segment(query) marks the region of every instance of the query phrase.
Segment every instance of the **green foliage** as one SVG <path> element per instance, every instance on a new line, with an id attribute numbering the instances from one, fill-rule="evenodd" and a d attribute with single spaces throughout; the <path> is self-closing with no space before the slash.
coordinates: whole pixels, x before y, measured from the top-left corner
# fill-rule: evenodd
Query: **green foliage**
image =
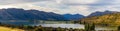
<path id="1" fill-rule="evenodd" d="M 88 31 L 89 31 L 89 24 L 85 24 L 85 30 Z"/>
<path id="2" fill-rule="evenodd" d="M 93 24 L 85 24 L 85 30 L 88 31 L 94 31 L 95 29 L 95 25 Z"/>
<path id="3" fill-rule="evenodd" d="M 90 30 L 95 30 L 95 24 L 92 24 L 90 28 Z"/>

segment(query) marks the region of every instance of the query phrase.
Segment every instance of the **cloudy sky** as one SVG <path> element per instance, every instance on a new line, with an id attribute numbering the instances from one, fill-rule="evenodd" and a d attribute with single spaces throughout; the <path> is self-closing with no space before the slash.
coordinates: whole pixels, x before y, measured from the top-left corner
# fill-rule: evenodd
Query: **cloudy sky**
<path id="1" fill-rule="evenodd" d="M 120 9 L 120 0 L 0 0 L 0 8 L 18 8 L 31 9 L 36 9 L 41 11 L 52 12 L 60 14 L 64 14 L 68 13 L 73 14 L 81 14 L 86 16 L 93 12 L 98 11 L 103 11 L 108 10 L 115 11 L 119 11 Z"/>

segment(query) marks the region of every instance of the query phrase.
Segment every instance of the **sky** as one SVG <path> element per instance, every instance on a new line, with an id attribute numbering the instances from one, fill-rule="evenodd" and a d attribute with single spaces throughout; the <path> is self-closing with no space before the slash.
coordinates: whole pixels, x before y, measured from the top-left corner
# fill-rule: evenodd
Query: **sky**
<path id="1" fill-rule="evenodd" d="M 86 16 L 92 13 L 97 11 L 101 11 L 102 12 L 106 10 L 115 11 L 120 11 L 120 0 L 0 0 L 0 9 L 5 8 L 23 8 L 27 10 L 28 9 L 34 9 L 47 12 L 53 12 L 59 14 L 68 14 L 66 13 L 73 14 L 81 14 L 85 16 Z"/>

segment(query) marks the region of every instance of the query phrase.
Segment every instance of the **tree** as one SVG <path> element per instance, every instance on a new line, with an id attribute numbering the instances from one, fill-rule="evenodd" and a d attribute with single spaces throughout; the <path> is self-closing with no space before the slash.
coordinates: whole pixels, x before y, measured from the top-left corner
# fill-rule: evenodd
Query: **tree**
<path id="1" fill-rule="evenodd" d="M 88 31 L 89 31 L 89 24 L 85 24 L 85 30 Z"/>
<path id="2" fill-rule="evenodd" d="M 93 23 L 90 28 L 90 30 L 94 31 L 95 29 L 95 24 Z"/>
<path id="3" fill-rule="evenodd" d="M 118 26 L 118 30 L 120 30 L 120 26 Z"/>
<path id="4" fill-rule="evenodd" d="M 87 31 L 91 31 L 89 30 L 94 31 L 95 29 L 95 24 L 94 23 L 92 24 L 85 24 L 85 30 Z"/>

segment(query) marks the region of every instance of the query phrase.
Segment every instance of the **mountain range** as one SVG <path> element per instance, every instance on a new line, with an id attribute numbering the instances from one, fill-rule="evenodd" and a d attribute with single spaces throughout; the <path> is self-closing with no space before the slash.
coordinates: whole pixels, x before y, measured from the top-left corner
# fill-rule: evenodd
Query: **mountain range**
<path id="1" fill-rule="evenodd" d="M 0 20 L 79 20 L 83 18 L 97 16 L 101 16 L 107 14 L 116 13 L 113 11 L 108 11 L 108 10 L 104 12 L 99 12 L 99 11 L 92 13 L 88 16 L 86 16 L 86 17 L 80 14 L 64 14 L 60 15 L 62 14 L 58 14 L 51 12 L 46 12 L 33 9 L 29 10 L 25 10 L 20 8 L 9 8 L 5 9 L 0 9 Z"/>
<path id="2" fill-rule="evenodd" d="M 116 13 L 116 11 L 111 11 L 107 10 L 103 12 L 97 11 L 93 13 L 92 13 L 86 17 L 88 17 L 99 16 L 105 15 L 108 14 Z"/>
<path id="3" fill-rule="evenodd" d="M 22 9 L 18 8 L 20 9 L 13 8 L 10 8 L 6 9 L 0 9 L 0 20 L 66 20 L 64 17 L 64 16 L 50 12 L 47 12 L 35 10 L 31 9 L 33 10 L 26 10 Z"/>
<path id="4" fill-rule="evenodd" d="M 85 18 L 85 16 L 78 14 L 70 15 L 72 14 L 65 14 L 63 15 L 66 19 L 71 20 L 79 20 L 83 18 Z"/>
<path id="5" fill-rule="evenodd" d="M 6 9 L 0 9 L 0 20 L 78 20 L 85 17 L 85 16 L 78 14 L 73 14 L 75 15 L 69 14 L 62 14 L 64 15 L 54 13 L 52 12 L 46 12 L 33 9 L 29 10 L 25 10 L 20 8 L 8 8 Z"/>

